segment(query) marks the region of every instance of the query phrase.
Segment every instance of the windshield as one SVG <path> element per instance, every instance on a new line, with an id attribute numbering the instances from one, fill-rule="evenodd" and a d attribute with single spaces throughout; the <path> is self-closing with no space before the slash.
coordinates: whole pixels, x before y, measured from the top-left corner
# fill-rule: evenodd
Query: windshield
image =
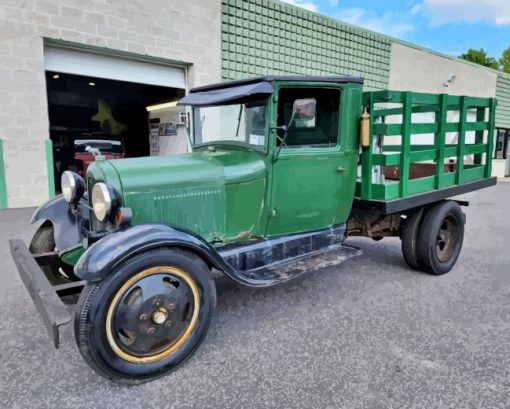
<path id="1" fill-rule="evenodd" d="M 219 141 L 236 141 L 257 146 L 265 146 L 266 122 L 266 100 L 239 104 L 208 107 L 195 107 L 193 112 L 194 122 L 194 140 L 196 145 Z"/>

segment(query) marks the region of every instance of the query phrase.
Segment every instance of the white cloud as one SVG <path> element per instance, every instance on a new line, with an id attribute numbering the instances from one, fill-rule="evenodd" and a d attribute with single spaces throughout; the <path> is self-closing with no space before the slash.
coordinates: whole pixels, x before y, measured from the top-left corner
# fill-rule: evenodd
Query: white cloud
<path id="1" fill-rule="evenodd" d="M 449 23 L 476 22 L 484 21 L 496 25 L 510 25 L 510 0 L 424 0 L 421 6 L 421 12 L 429 19 L 431 24 L 435 26 Z"/>
<path id="2" fill-rule="evenodd" d="M 339 1 L 340 0 L 329 0 L 330 6 L 332 7 L 336 7 L 338 5 Z"/>
<path id="3" fill-rule="evenodd" d="M 345 22 L 371 30 L 395 37 L 402 37 L 409 33 L 414 31 L 415 27 L 404 14 L 396 13 L 398 12 L 388 11 L 380 14 L 373 11 L 360 8 L 347 8 L 339 11 L 335 16 L 337 18 Z"/>
<path id="4" fill-rule="evenodd" d="M 416 4 L 412 7 L 411 7 L 409 11 L 413 16 L 418 14 L 422 9 L 422 5 L 420 4 Z"/>
<path id="5" fill-rule="evenodd" d="M 318 7 L 314 2 L 302 0 L 280 0 L 282 1 L 302 8 L 311 11 L 316 12 L 318 11 Z"/>

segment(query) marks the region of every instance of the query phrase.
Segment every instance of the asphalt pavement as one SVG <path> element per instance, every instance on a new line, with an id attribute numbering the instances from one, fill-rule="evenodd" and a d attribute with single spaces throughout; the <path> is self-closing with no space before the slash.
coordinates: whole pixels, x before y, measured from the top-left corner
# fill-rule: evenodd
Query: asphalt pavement
<path id="1" fill-rule="evenodd" d="M 134 387 L 114 385 L 95 374 L 82 360 L 75 345 L 71 326 L 64 331 L 61 349 L 55 350 L 16 271 L 8 250 L 8 237 L 29 240 L 35 228 L 27 223 L 32 210 L 0 211 L 0 408 L 350 408 L 510 408 L 510 182 L 503 183 L 472 195 L 470 207 L 466 208 L 467 222 L 464 247 L 458 263 L 451 273 L 437 277 L 410 271 L 402 258 L 399 238 L 392 238 L 376 242 L 369 239 L 353 239 L 348 242 L 363 248 L 364 254 L 335 267 L 326 268 L 280 287 L 257 291 L 244 289 L 223 278 L 217 280 L 218 304 L 209 335 L 195 355 L 177 371 L 154 382 Z"/>

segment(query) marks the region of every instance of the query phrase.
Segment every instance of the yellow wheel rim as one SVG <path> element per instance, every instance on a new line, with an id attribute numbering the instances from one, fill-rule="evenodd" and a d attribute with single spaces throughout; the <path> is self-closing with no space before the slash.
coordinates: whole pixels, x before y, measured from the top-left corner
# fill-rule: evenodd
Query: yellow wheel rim
<path id="1" fill-rule="evenodd" d="M 147 269 L 135 275 L 126 281 L 120 288 L 115 295 L 108 308 L 106 320 L 106 334 L 109 346 L 116 355 L 122 359 L 129 362 L 142 364 L 158 362 L 170 356 L 178 350 L 190 337 L 197 324 L 200 310 L 200 291 L 195 281 L 190 274 L 176 267 L 162 266 Z M 193 308 L 190 322 L 189 323 L 180 337 L 172 342 L 166 349 L 152 355 L 144 356 L 136 356 L 125 351 L 117 342 L 113 328 L 114 316 L 120 301 L 134 286 L 142 280 L 148 277 L 162 274 L 166 274 L 180 279 L 187 287 L 190 290 L 193 301 Z M 153 316 L 158 324 L 163 317 L 161 311 L 162 308 L 155 306 L 152 317 Z"/>

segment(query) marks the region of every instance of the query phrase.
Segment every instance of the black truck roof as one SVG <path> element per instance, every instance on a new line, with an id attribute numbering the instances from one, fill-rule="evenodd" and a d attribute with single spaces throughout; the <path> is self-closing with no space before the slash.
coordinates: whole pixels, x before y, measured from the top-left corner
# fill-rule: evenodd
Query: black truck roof
<path id="1" fill-rule="evenodd" d="M 276 81 L 292 81 L 315 82 L 347 83 L 355 83 L 364 84 L 364 77 L 344 76 L 311 76 L 289 75 L 273 75 L 271 76 L 263 76 L 255 77 L 239 80 L 228 81 L 192 88 L 189 93 L 208 91 L 223 88 L 245 85 L 262 82 L 268 82 L 273 83 Z"/>

